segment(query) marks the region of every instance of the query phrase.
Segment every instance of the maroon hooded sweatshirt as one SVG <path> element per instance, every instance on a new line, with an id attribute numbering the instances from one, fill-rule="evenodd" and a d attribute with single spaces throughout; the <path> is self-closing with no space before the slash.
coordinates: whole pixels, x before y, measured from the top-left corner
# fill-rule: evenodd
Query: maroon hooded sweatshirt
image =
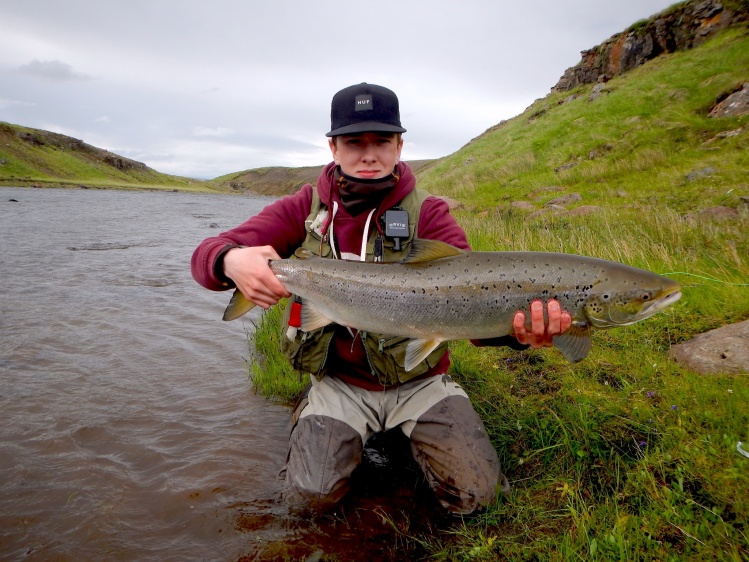
<path id="1" fill-rule="evenodd" d="M 211 290 L 226 290 L 234 286 L 221 275 L 222 263 L 216 263 L 221 258 L 223 249 L 230 245 L 257 246 L 271 245 L 282 258 L 289 258 L 306 238 L 305 221 L 310 213 L 313 189 L 317 190 L 320 199 L 327 207 L 332 208 L 332 200 L 340 202 L 334 221 L 334 229 L 338 252 L 359 255 L 363 237 L 368 236 L 363 231 L 371 208 L 355 216 L 349 215 L 341 204 L 333 179 L 335 164 L 330 162 L 323 170 L 314 188 L 309 184 L 304 185 L 296 194 L 285 197 L 267 206 L 259 213 L 235 228 L 205 240 L 196 248 L 191 261 L 192 275 L 199 284 Z M 372 390 L 383 390 L 382 386 L 370 372 L 361 339 L 353 337 L 346 328 L 339 326 L 328 359 L 329 373 L 353 385 Z M 449 212 L 447 202 L 430 195 L 422 205 L 417 228 L 417 237 L 439 240 L 465 250 L 470 248 L 464 231 Z M 395 206 L 416 187 L 416 178 L 406 163 L 398 163 L 396 170 L 399 181 L 377 206 L 377 210 L 370 223 L 370 229 L 375 228 L 376 220 L 387 210 Z M 440 362 L 431 370 L 419 378 L 445 373 L 449 366 L 449 353 L 445 353 Z"/>

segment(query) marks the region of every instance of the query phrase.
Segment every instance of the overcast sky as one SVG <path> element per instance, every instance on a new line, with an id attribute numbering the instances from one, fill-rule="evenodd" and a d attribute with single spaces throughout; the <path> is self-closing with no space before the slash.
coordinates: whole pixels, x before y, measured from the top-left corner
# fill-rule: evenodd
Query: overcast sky
<path id="1" fill-rule="evenodd" d="M 595 46 L 635 22 L 659 12 L 674 2 L 659 0 L 210 0 L 0 0 L 0 121 L 62 133 L 144 163 L 161 172 L 204 179 L 257 167 L 322 165 L 331 159 L 324 134 L 329 130 L 330 101 L 336 90 L 365 81 L 393 88 L 399 97 L 405 134 L 404 160 L 447 156 L 496 123 L 518 115 L 536 99 L 545 96 L 567 68 L 579 63 L 581 51 Z"/>

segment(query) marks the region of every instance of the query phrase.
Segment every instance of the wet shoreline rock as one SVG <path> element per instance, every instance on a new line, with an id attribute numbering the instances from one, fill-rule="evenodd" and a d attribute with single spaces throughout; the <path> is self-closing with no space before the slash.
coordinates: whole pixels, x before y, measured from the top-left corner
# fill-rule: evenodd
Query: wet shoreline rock
<path id="1" fill-rule="evenodd" d="M 698 335 L 690 340 L 672 347 L 670 353 L 671 358 L 679 364 L 701 374 L 749 374 L 749 320 L 729 325 Z"/>

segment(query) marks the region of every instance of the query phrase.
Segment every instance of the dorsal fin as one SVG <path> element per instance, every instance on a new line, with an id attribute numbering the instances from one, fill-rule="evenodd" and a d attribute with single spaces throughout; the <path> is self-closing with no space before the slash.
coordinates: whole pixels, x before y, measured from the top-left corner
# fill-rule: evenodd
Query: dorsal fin
<path id="1" fill-rule="evenodd" d="M 461 255 L 466 252 L 442 241 L 426 239 L 414 238 L 411 243 L 410 251 L 406 258 L 402 259 L 402 263 L 417 263 L 424 262 Z"/>

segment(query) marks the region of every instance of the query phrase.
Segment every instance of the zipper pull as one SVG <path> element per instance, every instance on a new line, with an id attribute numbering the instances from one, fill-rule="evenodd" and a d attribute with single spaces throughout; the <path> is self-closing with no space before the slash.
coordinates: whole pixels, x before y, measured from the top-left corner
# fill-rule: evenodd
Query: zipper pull
<path id="1" fill-rule="evenodd" d="M 382 235 L 378 234 L 375 240 L 374 245 L 374 262 L 383 262 L 383 242 Z"/>

